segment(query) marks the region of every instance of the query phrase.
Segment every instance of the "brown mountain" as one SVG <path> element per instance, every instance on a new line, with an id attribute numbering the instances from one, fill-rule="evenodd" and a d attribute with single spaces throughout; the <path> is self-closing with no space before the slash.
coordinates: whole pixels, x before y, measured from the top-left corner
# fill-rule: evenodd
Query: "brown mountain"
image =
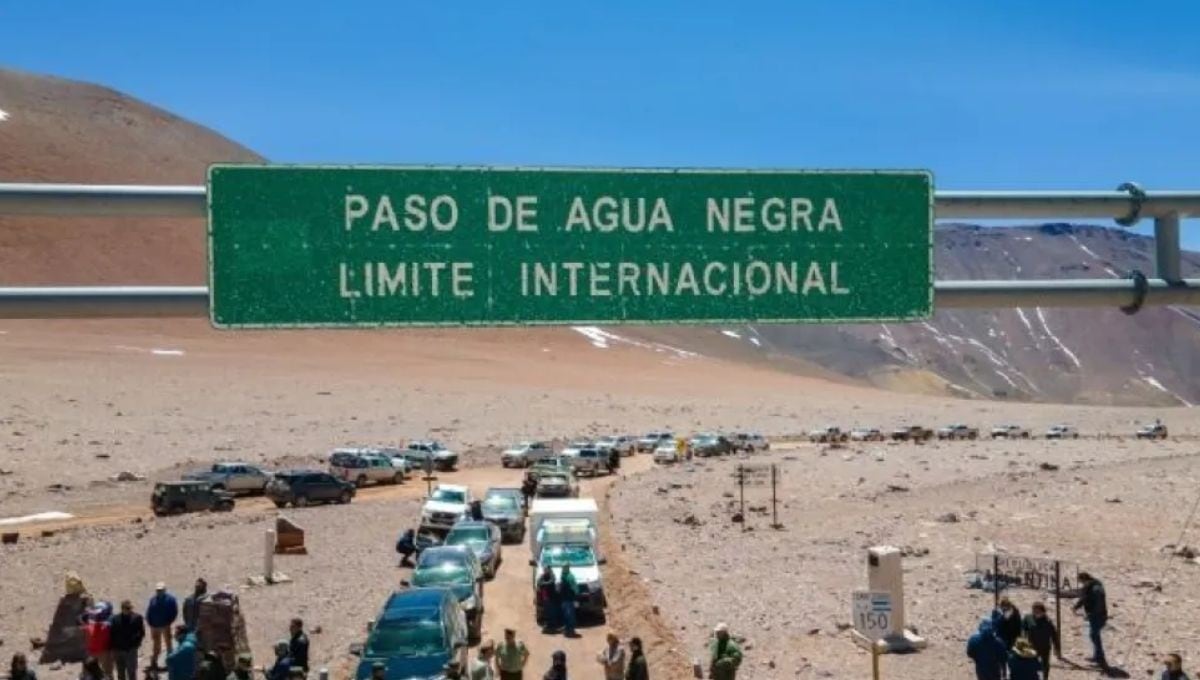
<path id="1" fill-rule="evenodd" d="M 263 160 L 258 155 L 210 130 L 108 88 L 75 81 L 0 69 L 0 160 L 0 181 L 168 184 L 202 184 L 208 164 L 219 161 L 246 162 Z M 202 221 L 181 219 L 95 219 L 0 217 L 0 280 L 7 284 L 79 284 L 88 283 L 197 284 L 205 280 L 206 244 Z"/>
<path id="2" fill-rule="evenodd" d="M 849 382 L 867 382 L 891 389 L 989 398 L 1129 404 L 1200 404 L 1200 311 L 1184 308 L 1148 308 L 1132 318 L 1116 310 L 1034 308 L 1015 310 L 938 312 L 930 323 L 827 326 L 768 326 L 544 330 L 537 335 L 597 345 L 624 344 L 676 358 L 691 352 Z M 5 70 L 0 71 L 0 181 L 183 184 L 202 184 L 208 164 L 220 161 L 261 161 L 259 156 L 212 131 L 110 89 L 84 83 Z M 200 220 L 171 219 L 0 218 L 0 282 L 7 284 L 201 284 L 205 279 L 204 226 Z M 1133 268 L 1152 271 L 1152 240 L 1115 229 L 1077 225 L 1008 228 L 949 225 L 937 229 L 935 257 L 939 279 L 1067 278 L 1121 276 Z M 1187 254 L 1187 268 L 1200 272 L 1200 256 Z M 521 341 L 519 333 L 508 333 L 504 342 Z"/>

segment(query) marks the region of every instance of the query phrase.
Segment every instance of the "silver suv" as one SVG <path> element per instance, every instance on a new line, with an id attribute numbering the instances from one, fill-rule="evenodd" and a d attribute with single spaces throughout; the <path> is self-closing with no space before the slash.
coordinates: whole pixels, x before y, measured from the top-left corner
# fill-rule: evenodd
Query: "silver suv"
<path id="1" fill-rule="evenodd" d="M 225 491 L 232 493 L 263 494 L 271 476 L 255 466 L 240 462 L 219 462 L 212 465 L 209 471 L 188 474 L 183 477 L 185 481 L 204 481 L 209 482 L 214 490 Z"/>
<path id="2" fill-rule="evenodd" d="M 575 474 L 581 476 L 585 474 L 589 476 L 594 476 L 611 472 L 611 468 L 609 464 L 610 458 L 607 452 L 594 447 L 579 448 L 573 453 L 566 456 L 570 461 Z"/>
<path id="3" fill-rule="evenodd" d="M 555 456 L 552 446 L 545 442 L 536 441 L 532 442 L 527 441 L 516 444 L 502 452 L 501 461 L 503 467 L 528 467 L 539 461 Z"/>
<path id="4" fill-rule="evenodd" d="M 371 481 L 378 484 L 400 484 L 404 478 L 404 470 L 395 468 L 390 457 L 375 449 L 362 449 L 344 448 L 334 450 L 330 456 L 330 472 L 334 477 L 354 484 L 361 488 Z"/>

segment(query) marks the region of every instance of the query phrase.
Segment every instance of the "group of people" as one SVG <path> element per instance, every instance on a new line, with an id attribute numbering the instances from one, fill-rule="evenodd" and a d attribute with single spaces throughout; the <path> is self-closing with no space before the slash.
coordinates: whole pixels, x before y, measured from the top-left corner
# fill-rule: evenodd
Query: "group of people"
<path id="1" fill-rule="evenodd" d="M 1002 597 L 991 614 L 980 622 L 978 630 L 968 639 L 966 653 L 974 662 L 977 680 L 1049 680 L 1051 652 L 1061 660 L 1060 635 L 1055 622 L 1049 617 L 1046 605 L 1041 601 L 1033 603 L 1030 614 L 1022 618 L 1018 609 L 1008 597 Z M 1080 594 L 1073 607 L 1074 611 L 1082 613 L 1087 623 L 1088 636 L 1092 646 L 1092 655 L 1087 659 L 1106 674 L 1112 671 L 1105 654 L 1102 635 L 1108 621 L 1107 597 L 1102 583 L 1088 572 L 1079 572 Z M 1187 680 L 1179 654 L 1169 654 L 1164 661 L 1165 668 L 1161 680 Z"/>
<path id="2" fill-rule="evenodd" d="M 201 604 L 208 595 L 208 583 L 200 577 L 181 607 L 163 582 L 157 584 L 143 614 L 138 614 L 130 600 L 121 601 L 118 613 L 114 614 L 110 603 L 102 601 L 89 604 L 80 619 L 87 657 L 82 665 L 80 680 L 136 680 L 142 645 L 149 629 L 151 648 L 148 668 L 153 676 L 166 672 L 168 680 L 251 680 L 254 670 L 252 657 L 247 654 L 238 655 L 233 669 L 228 668 L 220 655 L 213 650 L 200 650 L 197 636 Z M 309 664 L 309 641 L 301 619 L 291 620 L 288 638 L 275 645 L 275 663 L 268 669 L 261 669 L 268 680 L 295 680 L 306 676 Z M 13 658 L 13 680 L 37 680 L 23 655 Z M 159 663 L 165 651 L 165 667 Z"/>
<path id="3" fill-rule="evenodd" d="M 577 637 L 577 600 L 579 593 L 578 583 L 568 564 L 563 566 L 557 579 L 551 567 L 545 566 L 536 583 L 537 620 L 543 625 L 543 632 L 552 633 L 562 629 L 564 636 L 570 638 Z"/>

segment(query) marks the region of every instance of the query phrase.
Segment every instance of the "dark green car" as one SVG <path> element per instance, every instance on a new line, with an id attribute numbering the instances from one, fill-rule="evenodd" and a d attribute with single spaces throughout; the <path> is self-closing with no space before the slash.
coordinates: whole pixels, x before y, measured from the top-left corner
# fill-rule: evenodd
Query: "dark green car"
<path id="1" fill-rule="evenodd" d="M 154 514 L 158 516 L 193 512 L 214 511 L 232 511 L 235 502 L 233 495 L 227 492 L 214 489 L 211 482 L 201 481 L 158 482 L 152 494 L 151 505 Z"/>

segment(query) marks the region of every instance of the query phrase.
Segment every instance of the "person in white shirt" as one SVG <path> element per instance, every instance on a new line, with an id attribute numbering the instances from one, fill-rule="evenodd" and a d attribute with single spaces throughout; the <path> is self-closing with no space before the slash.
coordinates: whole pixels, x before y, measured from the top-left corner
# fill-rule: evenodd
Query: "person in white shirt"
<path id="1" fill-rule="evenodd" d="M 620 644 L 619 637 L 610 631 L 607 636 L 607 647 L 597 655 L 598 662 L 604 667 L 604 680 L 625 680 L 626 652 Z"/>

